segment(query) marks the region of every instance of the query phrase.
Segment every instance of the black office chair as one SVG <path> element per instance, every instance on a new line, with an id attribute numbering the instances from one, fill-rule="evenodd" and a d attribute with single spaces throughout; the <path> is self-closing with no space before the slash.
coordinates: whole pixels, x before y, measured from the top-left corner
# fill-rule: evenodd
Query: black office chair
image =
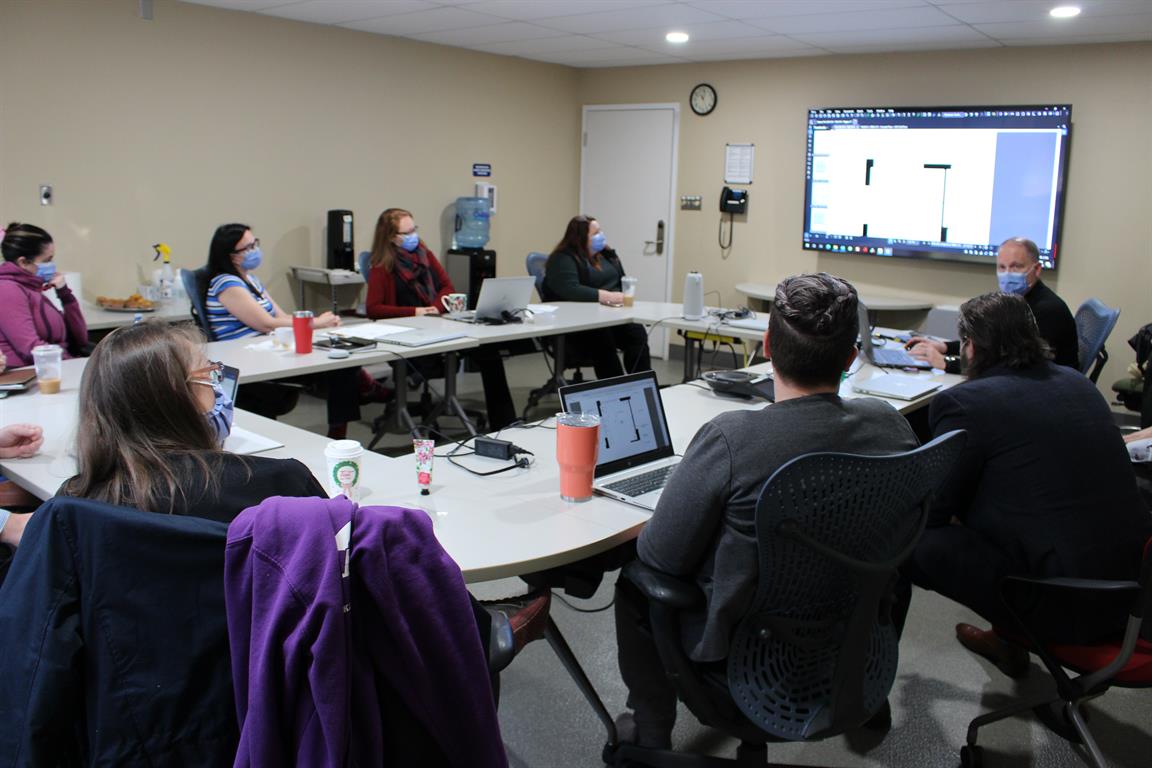
<path id="1" fill-rule="evenodd" d="M 996 628 L 1008 640 L 1037 655 L 1052 678 L 1055 690 L 975 718 L 968 727 L 966 744 L 961 750 L 962 768 L 980 768 L 983 764 L 983 749 L 976 744 L 980 728 L 1031 710 L 1054 731 L 1071 742 L 1083 745 L 1086 762 L 1093 768 L 1104 768 L 1108 764 L 1085 722 L 1081 706 L 1113 687 L 1152 688 L 1152 625 L 1146 628 L 1145 623 L 1152 611 L 1152 544 L 1151 540 L 1146 546 L 1138 582 L 1064 578 L 1007 577 L 1001 585 L 1002 597 L 1018 625 L 1016 633 Z M 1073 612 L 1076 601 L 1110 601 L 1117 609 L 1116 617 L 1127 614 L 1125 630 L 1106 641 L 1092 644 L 1056 644 L 1043 642 L 1031 628 L 1027 617 L 1039 599 L 1056 600 Z"/>
<path id="2" fill-rule="evenodd" d="M 899 640 L 891 618 L 898 567 L 913 550 L 924 528 L 933 494 L 950 472 L 964 445 L 964 432 L 954 430 L 913 451 L 888 457 L 822 453 L 799 456 L 776 471 L 766 482 L 758 500 L 755 525 L 759 552 L 759 573 L 756 597 L 735 631 L 725 670 L 690 661 L 681 643 L 681 614 L 702 609 L 706 598 L 695 583 L 651 569 L 637 561 L 627 565 L 623 574 L 648 598 L 653 639 L 680 697 L 701 722 L 741 740 L 735 761 L 639 747 L 632 743 L 607 744 L 603 760 L 612 765 L 681 766 L 766 765 L 768 741 L 808 741 L 834 736 L 862 725 L 883 709 L 896 674 Z"/>
<path id="3" fill-rule="evenodd" d="M 532 340 L 545 357 L 546 361 L 551 360 L 550 379 L 541 386 L 530 391 L 527 403 L 522 414 L 524 421 L 529 421 L 529 412 L 538 406 L 542 399 L 557 392 L 559 387 L 569 383 L 578 383 L 584 381 L 582 367 L 592 367 L 593 363 L 590 359 L 583 357 L 569 344 L 565 344 L 564 360 L 557 360 L 557 340 L 549 337 Z M 545 301 L 544 279 L 548 255 L 540 252 L 530 252 L 526 258 L 526 271 L 535 279 L 537 294 Z M 571 377 L 564 377 L 563 371 L 570 368 L 574 369 Z"/>
<path id="4" fill-rule="evenodd" d="M 31 518 L 0 595 L 0 710 L 6 719 L 0 731 L 0 765 L 232 765 L 238 736 L 225 613 L 224 575 L 226 524 L 197 517 L 150 513 L 59 495 L 45 503 Z"/>
<path id="5" fill-rule="evenodd" d="M 208 280 L 206 267 L 201 267 L 194 270 L 182 269 L 181 274 L 182 283 L 191 305 L 191 313 L 194 320 L 204 333 L 207 339 L 212 340 L 212 335 L 210 325 L 207 315 L 205 302 Z"/>
<path id="6" fill-rule="evenodd" d="M 1075 315 L 1078 342 L 1080 370 L 1095 383 L 1108 359 L 1108 355 L 1104 344 L 1117 323 L 1120 313 L 1120 309 L 1111 309 L 1098 300 L 1091 297 L 1079 307 Z"/>

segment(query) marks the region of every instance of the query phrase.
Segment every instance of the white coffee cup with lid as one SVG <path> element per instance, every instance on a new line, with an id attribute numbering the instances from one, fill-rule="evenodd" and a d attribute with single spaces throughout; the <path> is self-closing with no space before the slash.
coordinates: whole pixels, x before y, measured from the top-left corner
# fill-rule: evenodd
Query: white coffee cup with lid
<path id="1" fill-rule="evenodd" d="M 360 485 L 364 450 L 359 441 L 347 439 L 331 441 L 326 448 L 325 453 L 327 464 L 326 484 L 332 497 L 344 494 L 352 501 L 359 502 Z"/>

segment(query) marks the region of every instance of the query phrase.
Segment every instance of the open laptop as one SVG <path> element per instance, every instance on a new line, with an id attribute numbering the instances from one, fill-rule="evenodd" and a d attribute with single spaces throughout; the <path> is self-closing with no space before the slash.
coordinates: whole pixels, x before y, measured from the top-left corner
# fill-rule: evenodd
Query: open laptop
<path id="1" fill-rule="evenodd" d="M 564 412 L 596 413 L 601 419 L 599 447 L 593 487 L 597 493 L 653 511 L 671 473 L 682 457 L 675 456 L 655 373 L 647 371 L 629 375 L 580 383 L 560 388 L 559 393 Z"/>
<path id="2" fill-rule="evenodd" d="M 446 313 L 443 317 L 461 322 L 497 324 L 508 322 L 514 317 L 518 321 L 522 312 L 526 309 L 535 285 L 535 278 L 530 276 L 522 277 L 488 278 L 482 283 L 475 311 L 467 311 Z"/>
<path id="3" fill-rule="evenodd" d="M 854 383 L 853 390 L 858 393 L 871 395 L 879 397 L 911 401 L 935 391 L 943 385 L 919 376 L 894 374 L 885 374 Z"/>
<path id="4" fill-rule="evenodd" d="M 283 443 L 274 440 L 242 428 L 234 422 L 224 445 L 224 450 L 232 453 L 250 455 L 277 448 L 283 447 Z M 224 364 L 220 384 L 221 388 L 230 399 L 235 402 L 238 387 L 238 369 Z"/>
<path id="5" fill-rule="evenodd" d="M 866 361 L 879 367 L 885 367 L 929 370 L 933 366 L 927 361 L 913 356 L 905 349 L 903 344 L 896 342 L 890 346 L 876 346 L 873 342 L 868 310 L 864 302 L 858 302 L 859 324 L 859 334 L 862 355 Z"/>

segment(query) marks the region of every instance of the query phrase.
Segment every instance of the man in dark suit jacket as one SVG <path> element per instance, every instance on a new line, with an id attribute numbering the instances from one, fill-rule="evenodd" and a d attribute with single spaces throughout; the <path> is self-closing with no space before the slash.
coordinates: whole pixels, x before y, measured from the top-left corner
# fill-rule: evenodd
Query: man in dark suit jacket
<path id="1" fill-rule="evenodd" d="M 1064 301 L 1040 280 L 1041 267 L 1038 246 L 1028 238 L 1018 237 L 1007 240 L 1001 244 L 996 259 L 998 283 L 1001 291 L 1023 296 L 1036 319 L 1040 337 L 1046 341 L 1053 354 L 1053 361 L 1058 365 L 1079 369 L 1079 355 L 1078 338 L 1074 318 Z M 914 336 L 909 342 L 910 354 L 928 360 L 935 367 L 954 373 L 961 373 L 960 341 L 945 342 Z"/>
<path id="2" fill-rule="evenodd" d="M 960 311 L 961 352 L 967 356 L 969 380 L 936 395 L 930 406 L 930 424 L 935 435 L 959 428 L 967 431 L 967 442 L 960 461 L 937 498 L 928 529 L 906 569 L 913 582 L 965 604 L 998 627 L 1015 626 L 1000 599 L 999 582 L 1007 575 L 1131 579 L 1138 575 L 1142 546 L 1152 530 L 1148 513 L 1142 509 L 1128 455 L 1105 400 L 1090 381 L 1079 372 L 1052 363 L 1027 303 L 1018 296 L 995 292 L 966 301 Z M 1097 601 L 1090 606 L 1036 604 L 1031 622 L 1048 639 L 1079 643 L 1116 630 L 1118 617 Z M 970 649 L 991 659 L 1007 673 L 1017 675 L 1027 670 L 1027 654 L 972 626 L 957 625 L 958 638 Z"/>

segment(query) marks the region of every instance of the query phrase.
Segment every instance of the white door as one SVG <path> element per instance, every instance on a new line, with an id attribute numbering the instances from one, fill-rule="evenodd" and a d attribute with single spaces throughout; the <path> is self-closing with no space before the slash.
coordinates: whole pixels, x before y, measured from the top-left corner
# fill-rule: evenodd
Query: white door
<path id="1" fill-rule="evenodd" d="M 672 280 L 674 206 L 679 109 L 675 104 L 634 105 L 585 106 L 583 112 L 583 136 L 580 211 L 598 219 L 610 246 L 620 254 L 626 273 L 638 278 L 637 299 L 669 302 Z M 656 329 L 649 338 L 653 356 L 667 357 L 667 342 L 663 329 Z"/>

